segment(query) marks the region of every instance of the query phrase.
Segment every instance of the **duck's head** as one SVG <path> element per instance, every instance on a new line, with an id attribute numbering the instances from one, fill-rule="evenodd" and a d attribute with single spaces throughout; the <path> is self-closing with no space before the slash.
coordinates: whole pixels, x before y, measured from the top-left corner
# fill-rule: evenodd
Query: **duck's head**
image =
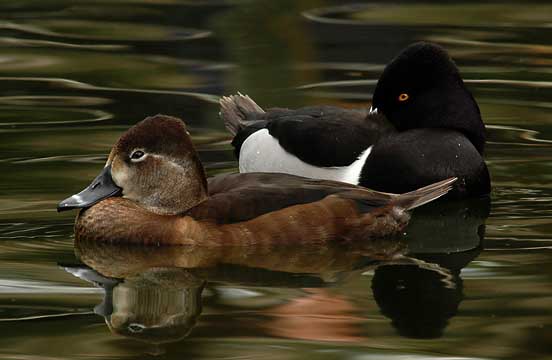
<path id="1" fill-rule="evenodd" d="M 479 108 L 472 95 L 466 87 L 455 64 L 444 49 L 434 44 L 421 42 L 410 45 L 386 66 L 377 84 L 373 97 L 372 108 L 383 113 L 396 128 L 401 131 L 417 128 L 447 128 L 457 130 L 465 134 L 479 152 L 483 152 L 485 140 L 485 132 L 484 125 L 481 119 Z"/>
<path id="2" fill-rule="evenodd" d="M 121 196 L 137 203 L 150 211 L 160 214 L 176 214 L 186 211 L 207 198 L 207 184 L 204 171 L 183 121 L 169 116 L 158 115 L 144 119 L 124 133 L 112 149 L 103 170 L 86 189 L 62 201 L 58 206 L 58 211 L 80 208 L 87 208 L 108 197 Z"/>

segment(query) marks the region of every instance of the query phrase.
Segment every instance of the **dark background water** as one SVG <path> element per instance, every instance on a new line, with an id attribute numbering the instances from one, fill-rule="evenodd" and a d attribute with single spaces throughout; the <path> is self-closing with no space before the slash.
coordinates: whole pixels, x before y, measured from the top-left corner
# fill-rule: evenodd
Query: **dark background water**
<path id="1" fill-rule="evenodd" d="M 427 2 L 363 3 L 347 6 L 338 1 L 236 1 L 116 0 L 92 1 L 24 0 L 0 2 L 0 275 L 0 359 L 88 358 L 271 358 L 378 359 L 455 358 L 552 359 L 552 234 L 550 202 L 552 198 L 552 6 L 544 2 Z M 87 185 L 101 167 L 112 144 L 125 129 L 148 115 L 163 113 L 181 117 L 188 123 L 209 175 L 236 168 L 228 136 L 218 118 L 218 96 L 239 91 L 250 94 L 263 106 L 298 106 L 318 103 L 366 107 L 382 67 L 403 47 L 417 40 L 431 40 L 448 48 L 479 103 L 490 136 L 486 156 L 494 186 L 490 216 L 463 208 L 451 209 L 447 218 L 422 217 L 413 224 L 408 251 L 395 244 L 377 244 L 361 253 L 345 253 L 331 249 L 287 249 L 215 254 L 197 249 L 142 253 L 135 249 L 80 248 L 80 261 L 75 256 L 72 234 L 73 213 L 56 214 L 55 203 Z M 419 260 L 390 262 L 377 252 L 414 252 Z M 101 273 L 83 274 L 82 259 Z M 143 329 L 146 322 L 157 324 L 153 336 Z M 181 268 L 145 272 L 149 266 Z M 136 266 L 130 270 L 119 264 Z"/>

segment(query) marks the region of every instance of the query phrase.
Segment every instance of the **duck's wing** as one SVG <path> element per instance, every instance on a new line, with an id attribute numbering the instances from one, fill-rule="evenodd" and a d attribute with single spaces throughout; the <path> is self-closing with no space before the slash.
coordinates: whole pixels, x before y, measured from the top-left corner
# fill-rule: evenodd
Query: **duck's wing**
<path id="1" fill-rule="evenodd" d="M 356 109 L 345 109 L 328 106 L 315 106 L 302 108 L 296 110 L 280 109 L 268 110 L 267 115 L 267 128 L 271 136 L 277 139 L 279 143 L 287 152 L 292 154 L 301 160 L 312 165 L 324 167 L 345 166 L 349 165 L 358 159 L 360 155 L 377 141 L 389 128 L 383 126 L 385 119 L 381 116 L 371 116 L 367 118 L 367 111 Z"/>
<path id="2" fill-rule="evenodd" d="M 224 242 L 228 244 L 249 243 L 297 243 L 324 242 L 337 239 L 353 243 L 357 239 L 380 238 L 396 234 L 405 227 L 409 219 L 407 210 L 420 206 L 447 193 L 456 179 L 448 179 L 408 193 L 399 195 L 375 192 L 364 188 L 344 185 L 329 181 L 312 182 L 307 179 L 279 174 L 261 174 L 250 173 L 230 175 L 217 187 L 216 181 L 211 181 L 213 189 L 209 200 L 191 210 L 189 214 L 198 222 L 216 222 L 224 225 L 218 228 L 224 235 Z M 278 177 L 283 178 L 282 183 L 278 186 Z M 233 184 L 237 186 L 232 189 L 227 189 Z M 250 184 L 243 184 L 249 180 Z"/>
<path id="3" fill-rule="evenodd" d="M 351 165 L 369 147 L 382 136 L 395 130 L 382 115 L 369 115 L 366 109 L 346 109 L 330 106 L 316 106 L 306 107 L 294 110 L 279 108 L 264 110 L 260 107 L 248 96 L 240 95 L 221 98 L 221 110 L 220 114 L 228 130 L 235 136 L 232 143 L 238 156 L 245 140 L 252 134 L 259 130 L 266 128 L 271 136 L 277 139 L 283 149 L 306 163 L 316 166 L 329 167 Z"/>
<path id="4" fill-rule="evenodd" d="M 221 224 L 237 222 L 249 220 L 268 213 L 295 205 L 306 204 L 321 200 L 329 195 L 335 194 L 341 197 L 354 200 L 361 211 L 365 212 L 375 207 L 384 205 L 390 201 L 395 195 L 377 192 L 344 183 L 326 180 L 310 179 L 287 174 L 265 173 L 246 173 L 242 174 L 224 174 L 208 179 L 209 196 L 207 200 L 190 210 L 188 214 L 197 219 L 212 219 Z"/>

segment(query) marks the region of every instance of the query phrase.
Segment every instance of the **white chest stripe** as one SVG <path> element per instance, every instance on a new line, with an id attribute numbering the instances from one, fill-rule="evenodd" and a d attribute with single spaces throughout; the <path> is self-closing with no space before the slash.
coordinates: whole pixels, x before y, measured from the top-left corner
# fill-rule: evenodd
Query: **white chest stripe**
<path id="1" fill-rule="evenodd" d="M 364 151 L 355 162 L 348 166 L 338 167 L 317 167 L 304 162 L 286 151 L 281 147 L 277 139 L 271 136 L 267 129 L 262 129 L 249 136 L 243 143 L 240 151 L 239 170 L 241 173 L 250 172 L 266 172 L 287 173 L 306 177 L 340 181 L 354 184 L 358 184 L 361 171 L 364 164 L 371 151 L 371 146 Z"/>

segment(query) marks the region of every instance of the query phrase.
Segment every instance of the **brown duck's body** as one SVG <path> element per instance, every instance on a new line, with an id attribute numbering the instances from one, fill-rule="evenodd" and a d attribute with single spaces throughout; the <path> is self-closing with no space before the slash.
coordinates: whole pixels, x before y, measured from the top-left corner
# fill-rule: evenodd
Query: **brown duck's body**
<path id="1" fill-rule="evenodd" d="M 351 242 L 362 239 L 386 237 L 401 232 L 408 222 L 409 216 L 405 210 L 427 201 L 427 196 L 434 197 L 447 191 L 449 181 L 403 195 L 396 195 L 375 192 L 362 188 L 330 181 L 312 180 L 290 175 L 268 174 L 234 174 L 212 179 L 213 189 L 210 197 L 183 214 L 167 215 L 152 213 L 131 200 L 115 197 L 109 198 L 80 213 L 76 221 L 75 232 L 77 238 L 90 240 L 155 245 L 229 245 L 324 243 L 331 241 Z M 257 181 L 266 181 L 272 177 L 272 182 L 266 183 Z M 279 186 L 277 180 L 287 183 Z"/>
<path id="2" fill-rule="evenodd" d="M 325 243 L 329 241 L 351 241 L 364 235 L 368 238 L 373 237 L 384 237 L 401 231 L 408 222 L 409 216 L 403 211 L 392 211 L 392 205 L 381 207 L 367 214 L 362 214 L 353 200 L 345 199 L 330 195 L 323 199 L 312 203 L 292 206 L 267 213 L 246 221 L 227 224 L 218 224 L 209 216 L 194 218 L 188 215 L 159 215 L 145 210 L 132 201 L 121 198 L 109 198 L 82 212 L 76 221 L 75 232 L 76 238 L 117 243 L 133 243 L 151 245 L 247 245 L 269 243 L 283 244 L 298 243 Z"/>
<path id="3" fill-rule="evenodd" d="M 332 181 L 309 179 L 293 175 L 256 173 L 221 175 L 206 181 L 204 173 L 183 122 L 175 118 L 159 115 L 144 120 L 125 133 L 114 147 L 103 170 L 88 188 L 60 203 L 57 209 L 83 208 L 76 219 L 75 232 L 76 240 L 148 245 L 217 245 L 302 244 L 336 242 L 353 242 L 365 239 L 386 237 L 402 231 L 409 219 L 406 211 L 431 201 L 447 193 L 455 179 L 448 179 L 402 195 L 382 193 L 353 185 Z"/>

